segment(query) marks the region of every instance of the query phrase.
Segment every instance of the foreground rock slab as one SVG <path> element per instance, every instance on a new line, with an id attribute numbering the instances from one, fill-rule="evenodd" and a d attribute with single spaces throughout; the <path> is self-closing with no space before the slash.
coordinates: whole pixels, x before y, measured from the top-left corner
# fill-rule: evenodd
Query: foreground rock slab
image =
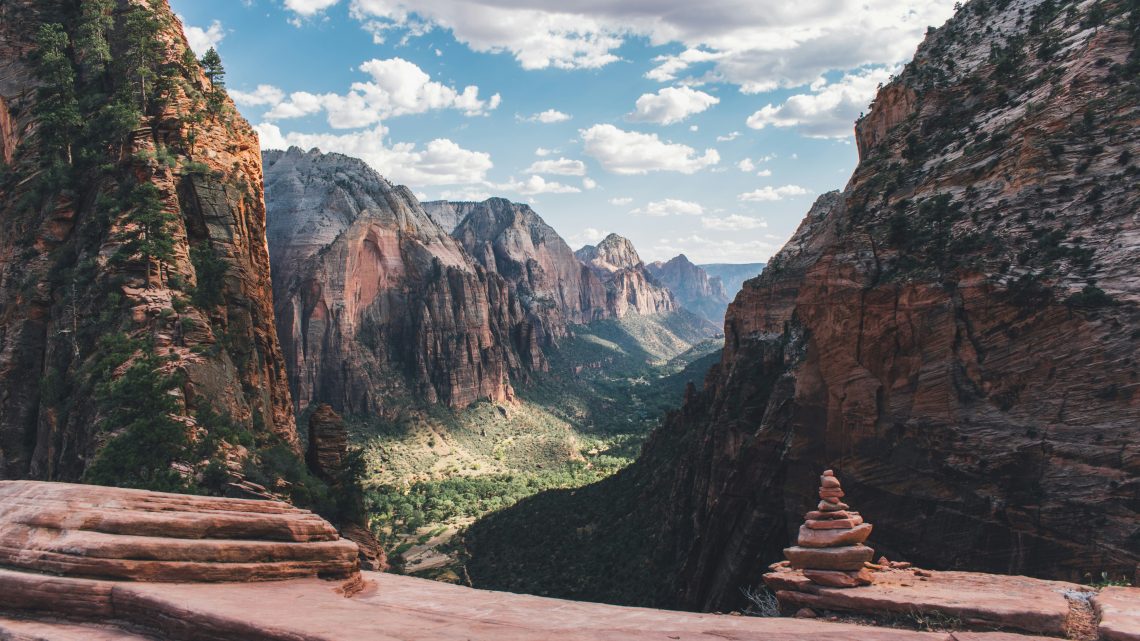
<path id="1" fill-rule="evenodd" d="M 436 641 L 543 641 L 568 638 L 575 641 L 662 640 L 803 641 L 809 639 L 843 639 L 847 641 L 953 641 L 949 633 L 927 633 L 816 621 L 688 613 L 595 604 L 479 590 L 408 577 L 368 572 L 361 573 L 364 590 L 347 599 L 341 583 L 311 579 L 245 584 L 212 584 L 134 583 L 51 577 L 0 569 L 0 610 L 44 617 L 81 616 L 89 621 L 124 623 L 157 639 L 184 641 L 347 641 L 429 640 Z M 43 638 L 71 640 L 67 636 Z"/>
<path id="2" fill-rule="evenodd" d="M 1140 641 L 1140 588 L 1116 587 L 1105 587 L 1091 600 L 1098 618 L 1099 637 L 1107 641 Z"/>
<path id="3" fill-rule="evenodd" d="M 179 495 L 94 486 L 22 481 L 0 481 L 0 566 L 70 576 L 141 581 L 183 582 L 190 581 L 262 581 L 315 576 L 348 577 L 357 571 L 357 545 L 341 539 L 331 525 L 315 514 L 277 501 L 256 501 Z"/>
<path id="4" fill-rule="evenodd" d="M 793 611 L 805 607 L 815 610 L 843 611 L 878 616 L 889 614 L 937 613 L 958 619 L 967 626 L 989 626 L 1047 635 L 1066 636 L 1070 614 L 1069 598 L 1091 593 L 1090 588 L 1070 583 L 1035 579 L 1026 577 L 960 572 L 941 572 L 889 569 L 873 572 L 873 585 L 847 589 L 828 588 L 814 584 L 799 571 L 779 566 L 774 572 L 765 575 L 765 582 L 776 594 L 782 608 Z M 1108 607 L 1128 609 L 1124 598 Z M 1133 598 L 1131 607 L 1135 610 L 1140 602 Z M 1139 637 L 1119 637 L 1131 641 Z"/>

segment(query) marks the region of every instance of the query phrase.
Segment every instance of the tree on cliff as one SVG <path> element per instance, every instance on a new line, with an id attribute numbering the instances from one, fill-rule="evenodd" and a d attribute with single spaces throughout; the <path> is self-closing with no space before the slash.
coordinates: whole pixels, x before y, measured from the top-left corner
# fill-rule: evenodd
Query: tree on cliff
<path id="1" fill-rule="evenodd" d="M 211 47 L 200 61 L 205 74 L 212 84 L 212 89 L 209 96 L 209 105 L 211 112 L 218 112 L 224 103 L 225 95 L 225 71 L 220 56 L 215 48 Z"/>
<path id="2" fill-rule="evenodd" d="M 120 251 L 125 256 L 141 255 L 146 260 L 146 287 L 151 288 L 152 262 L 157 264 L 160 285 L 164 282 L 163 269 L 165 262 L 172 260 L 175 242 L 169 226 L 176 221 L 176 216 L 167 211 L 159 190 L 153 183 L 145 182 L 134 186 L 129 193 L 128 200 L 129 209 L 126 219 L 131 229 L 123 234 L 124 244 Z"/>
<path id="3" fill-rule="evenodd" d="M 37 36 L 36 66 L 37 74 L 43 83 L 37 93 L 36 115 L 39 121 L 39 136 L 46 154 L 62 156 L 67 165 L 72 164 L 72 142 L 82 124 L 80 112 L 75 90 L 75 72 L 67 55 L 70 39 L 61 24 L 46 24 L 41 26 Z"/>

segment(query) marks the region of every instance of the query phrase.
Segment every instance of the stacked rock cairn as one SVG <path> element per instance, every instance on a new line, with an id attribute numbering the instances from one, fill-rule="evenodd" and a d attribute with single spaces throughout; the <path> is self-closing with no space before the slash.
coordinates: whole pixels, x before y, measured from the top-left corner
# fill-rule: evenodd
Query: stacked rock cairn
<path id="1" fill-rule="evenodd" d="M 805 577 L 817 584 L 829 587 L 853 587 L 871 584 L 871 573 L 865 569 L 864 564 L 871 561 L 874 550 L 863 544 L 871 533 L 872 525 L 864 522 L 860 514 L 850 510 L 848 505 L 841 500 L 845 495 L 837 478 L 832 470 L 826 470 L 821 477 L 820 500 L 817 510 L 808 512 L 805 516 L 805 523 L 800 527 L 796 546 L 785 549 L 785 554 L 792 568 L 802 570 Z"/>

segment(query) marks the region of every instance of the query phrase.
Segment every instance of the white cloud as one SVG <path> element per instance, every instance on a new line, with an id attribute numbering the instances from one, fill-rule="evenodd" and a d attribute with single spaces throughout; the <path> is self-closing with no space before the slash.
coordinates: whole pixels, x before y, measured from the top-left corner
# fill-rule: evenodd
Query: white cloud
<path id="1" fill-rule="evenodd" d="M 662 142 L 657 135 L 626 131 L 609 124 L 598 124 L 579 132 L 583 140 L 585 153 L 598 160 L 605 169 L 613 173 L 625 175 L 637 175 L 657 171 L 672 171 L 687 174 L 693 174 L 705 168 L 719 163 L 720 157 L 715 149 L 706 149 L 703 155 L 687 145 Z"/>
<path id="2" fill-rule="evenodd" d="M 650 202 L 643 208 L 638 208 L 630 212 L 635 215 L 642 215 L 654 217 L 659 217 L 675 215 L 702 215 L 705 209 L 698 203 L 676 199 L 663 199 L 665 200 Z"/>
<path id="3" fill-rule="evenodd" d="M 703 92 L 686 87 L 667 87 L 654 94 L 643 94 L 636 102 L 634 112 L 628 115 L 629 120 L 639 122 L 647 122 L 664 125 L 680 122 L 689 116 L 704 111 L 720 102 L 719 98 Z"/>
<path id="4" fill-rule="evenodd" d="M 189 25 L 184 22 L 184 31 L 189 45 L 194 52 L 200 57 L 204 55 L 211 47 L 216 49 L 225 36 L 225 31 L 221 22 L 215 19 L 208 28 L 204 29 L 200 27 Z M 181 15 L 177 17 L 182 21 Z"/>
<path id="5" fill-rule="evenodd" d="M 839 81 L 829 84 L 816 84 L 812 86 L 813 93 L 793 95 L 778 106 L 769 104 L 754 113 L 747 120 L 747 126 L 760 130 L 767 126 L 780 127 L 794 127 L 807 136 L 815 138 L 845 138 L 853 135 L 854 122 L 860 112 L 864 112 L 875 94 L 879 84 L 888 82 L 893 70 L 885 68 L 874 68 L 844 75 Z"/>
<path id="6" fill-rule="evenodd" d="M 609 235 L 608 231 L 596 229 L 597 228 L 587 227 L 580 233 L 572 235 L 567 238 L 571 247 L 580 247 L 584 245 L 591 245 L 596 244 Z"/>
<path id="7" fill-rule="evenodd" d="M 588 177 L 584 177 L 582 181 L 583 188 L 587 190 L 592 190 L 598 188 L 598 183 L 592 179 Z"/>
<path id="8" fill-rule="evenodd" d="M 465 187 L 465 188 L 442 190 L 439 194 L 439 199 L 457 202 L 481 202 L 489 199 L 493 196 L 482 187 Z"/>
<path id="9" fill-rule="evenodd" d="M 554 109 L 548 109 L 544 111 L 530 116 L 523 119 L 529 122 L 536 122 L 544 124 L 551 124 L 568 121 L 573 117 L 570 115 Z"/>
<path id="10" fill-rule="evenodd" d="M 258 86 L 253 92 L 246 92 L 230 88 L 227 90 L 230 96 L 238 105 L 245 106 L 261 106 L 278 105 L 284 100 L 285 96 L 283 90 L 271 85 L 263 84 Z"/>
<path id="11" fill-rule="evenodd" d="M 757 218 L 735 214 L 724 217 L 705 217 L 701 219 L 702 226 L 707 229 L 721 231 L 740 231 L 760 229 L 769 227 L 767 222 Z"/>
<path id="12" fill-rule="evenodd" d="M 711 239 L 698 235 L 670 239 L 663 239 L 661 243 L 650 248 L 647 253 L 653 256 L 668 257 L 683 253 L 696 263 L 717 262 L 764 262 L 779 249 L 777 245 L 766 240 Z"/>
<path id="13" fill-rule="evenodd" d="M 716 142 L 729 142 L 734 140 L 738 138 L 742 135 L 740 131 L 734 131 L 726 135 L 716 137 Z"/>
<path id="14" fill-rule="evenodd" d="M 425 22 L 452 32 L 455 38 L 476 51 L 510 53 L 524 69 L 601 67 L 619 60 L 618 49 L 631 38 L 645 38 L 653 47 L 680 42 L 685 48 L 678 54 L 659 57 L 647 77 L 662 82 L 725 81 L 750 93 L 809 84 L 828 71 L 856 69 L 869 64 L 893 64 L 911 57 L 927 26 L 940 24 L 953 13 L 952 3 L 945 0 L 871 0 L 830 3 L 743 3 L 738 0 L 596 0 L 572 3 L 537 0 L 346 0 L 361 23 L 377 22 L 404 29 Z M 311 15 L 336 0 L 287 0 L 300 14 Z M 698 74 L 698 78 L 684 78 L 685 74 Z"/>
<path id="15" fill-rule="evenodd" d="M 744 158 L 736 164 L 738 169 L 743 172 L 751 172 L 755 170 L 755 165 L 750 158 Z"/>
<path id="16" fill-rule="evenodd" d="M 340 0 L 285 0 L 285 7 L 290 10 L 295 12 L 300 15 L 306 17 L 314 15 L 332 6 L 337 4 Z"/>
<path id="17" fill-rule="evenodd" d="M 772 176 L 772 171 L 769 169 L 764 169 L 759 171 L 758 172 L 757 170 L 756 175 L 760 177 L 768 177 Z"/>
<path id="18" fill-rule="evenodd" d="M 436 139 L 429 142 L 420 150 L 415 143 L 390 143 L 386 140 L 388 132 L 384 126 L 343 135 L 329 134 L 283 133 L 278 126 L 270 123 L 264 123 L 254 127 L 260 136 L 262 149 L 283 149 L 293 145 L 307 150 L 316 146 L 326 152 L 336 152 L 363 159 L 392 182 L 419 187 L 437 185 L 459 185 L 485 182 L 487 173 L 493 166 L 490 154 L 464 149 L 449 139 Z"/>
<path id="19" fill-rule="evenodd" d="M 535 151 L 535 155 L 541 157 L 545 157 L 557 152 L 554 150 L 541 147 L 537 147 Z"/>
<path id="20" fill-rule="evenodd" d="M 543 160 L 534 162 L 525 172 L 531 174 L 548 174 L 568 176 L 584 176 L 586 173 L 586 167 L 583 161 L 563 158 L 555 160 Z"/>
<path id="21" fill-rule="evenodd" d="M 624 206 L 632 203 L 635 199 L 628 197 L 616 197 L 612 198 L 608 201 L 611 205 L 620 206 Z"/>
<path id="22" fill-rule="evenodd" d="M 770 202 L 779 201 L 789 197 L 801 196 L 810 193 L 809 190 L 797 185 L 785 185 L 775 188 L 768 186 L 746 193 L 740 194 L 737 199 L 745 202 Z"/>
<path id="23" fill-rule="evenodd" d="M 525 195 L 530 196 L 547 193 L 561 194 L 570 193 L 579 193 L 581 189 L 571 186 L 546 180 L 542 177 L 537 175 L 532 175 L 526 180 L 519 182 L 512 179 L 510 182 L 496 187 L 516 192 Z"/>
<path id="24" fill-rule="evenodd" d="M 357 128 L 371 126 L 391 117 L 444 109 L 456 109 L 468 116 L 482 115 L 501 105 L 501 96 L 496 94 L 485 100 L 479 98 L 479 87 L 467 86 L 461 91 L 431 80 L 430 76 L 414 63 L 398 57 L 384 60 L 374 59 L 363 63 L 358 69 L 371 77 L 370 81 L 353 83 L 348 94 L 314 94 L 302 91 L 293 93 L 285 100 L 278 103 L 263 116 L 270 121 L 306 116 L 326 111 L 329 125 L 335 128 Z"/>

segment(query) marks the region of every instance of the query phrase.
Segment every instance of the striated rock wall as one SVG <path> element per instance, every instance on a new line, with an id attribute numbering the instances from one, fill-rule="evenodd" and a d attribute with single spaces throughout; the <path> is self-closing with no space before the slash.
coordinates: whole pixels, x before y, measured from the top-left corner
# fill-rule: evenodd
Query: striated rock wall
<path id="1" fill-rule="evenodd" d="M 659 261 L 646 266 L 651 274 L 674 294 L 681 305 L 704 316 L 707 320 L 718 325 L 722 323 L 726 309 L 730 300 L 721 279 L 711 277 L 705 270 L 691 262 L 684 254 L 664 262 Z"/>
<path id="2" fill-rule="evenodd" d="M 394 187 L 358 159 L 295 149 L 265 153 L 267 199 L 270 207 L 269 240 L 273 263 L 278 328 L 298 411 L 315 402 L 328 403 L 342 414 L 381 413 L 389 395 L 410 392 L 425 400 L 462 408 L 483 397 L 501 401 L 512 396 L 511 378 L 525 379 L 528 372 L 546 367 L 537 335 L 510 283 L 476 263 L 448 233 L 433 221 L 406 187 Z"/>
<path id="3" fill-rule="evenodd" d="M 107 71 L 78 74 L 74 87 L 81 106 L 106 104 L 107 97 L 93 93 L 126 81 L 113 75 L 111 67 L 125 58 L 124 22 L 143 11 L 158 28 L 145 64 L 159 71 L 161 81 L 147 88 L 131 133 L 107 145 L 91 142 L 109 126 L 104 115 L 86 117 L 70 146 L 58 179 L 44 171 L 52 162 L 43 150 L 44 127 L 37 120 L 40 96 L 33 64 L 34 37 L 49 12 L 65 17 L 74 40 L 76 10 L 59 2 L 9 2 L 0 7 L 0 145 L 7 170 L 0 184 L 0 311 L 0 464 L 0 478 L 78 479 L 105 442 L 118 434 L 100 433 L 103 417 L 96 401 L 108 355 L 103 339 L 120 335 L 170 359 L 163 368 L 179 377 L 175 393 L 180 419 L 194 440 L 204 437 L 205 426 L 195 425 L 194 413 L 207 407 L 260 436 L 271 436 L 296 449 L 294 418 L 273 319 L 258 137 L 223 93 L 214 107 L 206 108 L 213 89 L 190 52 L 180 25 L 165 1 L 119 0 L 113 3 L 109 28 L 98 32 L 107 38 L 113 57 Z M 166 260 L 147 260 L 124 249 L 124 238 L 140 236 L 126 192 L 149 184 L 155 188 L 171 245 Z M 210 295 L 194 295 L 209 267 Z"/>
<path id="4" fill-rule="evenodd" d="M 675 544 L 677 604 L 719 610 L 738 600 L 738 590 L 793 537 L 797 516 L 809 506 L 814 475 L 834 467 L 876 527 L 871 545 L 884 554 L 942 569 L 969 569 L 1081 580 L 1104 573 L 1135 578 L 1140 570 L 1140 398 L 1136 352 L 1140 338 L 1137 169 L 1139 89 L 1125 68 L 1137 55 L 1124 4 L 1104 3 L 1110 17 L 1099 25 L 1075 3 L 968 3 L 949 24 L 931 34 L 898 80 L 884 88 L 857 130 L 862 160 L 843 194 L 825 194 L 760 278 L 746 283 L 727 313 L 725 355 L 698 395 L 655 437 L 641 464 L 676 467 L 664 518 Z M 665 453 L 682 437 L 690 446 L 676 456 Z"/>
<path id="5" fill-rule="evenodd" d="M 620 318 L 630 314 L 654 314 L 675 311 L 679 306 L 672 292 L 660 284 L 647 268 L 629 240 L 616 234 L 611 234 L 596 246 L 585 246 L 574 253 L 604 285 L 606 290 L 606 305 L 609 316 Z"/>
<path id="6" fill-rule="evenodd" d="M 488 271 L 499 275 L 512 284 L 529 316 L 541 332 L 542 343 L 546 345 L 567 334 L 567 325 L 584 323 L 608 317 L 605 285 L 591 270 L 582 265 L 565 241 L 528 206 L 512 203 L 500 197 L 480 203 L 427 203 L 424 208 L 435 217 L 434 211 L 452 212 L 460 220 L 451 233 L 472 257 L 479 261 Z"/>

